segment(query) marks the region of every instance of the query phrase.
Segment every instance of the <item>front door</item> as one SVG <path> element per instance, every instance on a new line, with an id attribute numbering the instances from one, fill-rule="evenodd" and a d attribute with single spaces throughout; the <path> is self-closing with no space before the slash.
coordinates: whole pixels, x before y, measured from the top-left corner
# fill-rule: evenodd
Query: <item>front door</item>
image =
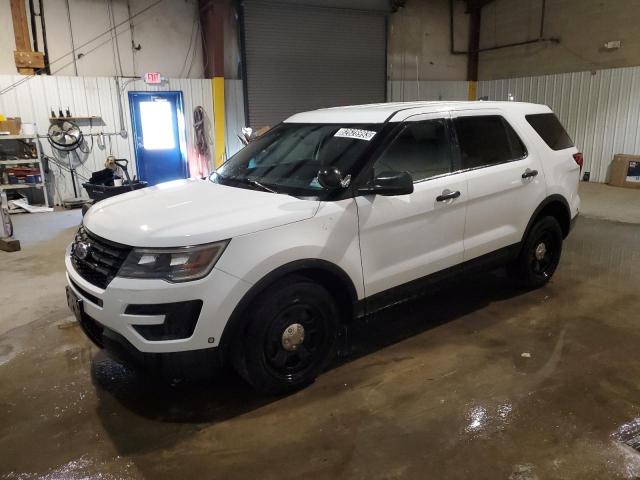
<path id="1" fill-rule="evenodd" d="M 455 172 L 447 115 L 439 113 L 413 116 L 406 120 L 395 138 L 375 162 L 374 167 L 375 172 L 392 171 L 408 171 L 414 179 L 414 190 L 412 194 L 397 196 L 372 195 L 357 197 L 362 262 L 366 297 L 417 279 L 462 262 L 467 190 L 466 181 Z"/>
<path id="2" fill-rule="evenodd" d="M 188 177 L 188 168 L 186 156 L 185 128 L 183 110 L 182 91 L 167 91 L 165 92 L 129 92 L 129 99 L 132 121 L 136 161 L 136 169 L 138 178 L 152 185 L 164 182 Z"/>

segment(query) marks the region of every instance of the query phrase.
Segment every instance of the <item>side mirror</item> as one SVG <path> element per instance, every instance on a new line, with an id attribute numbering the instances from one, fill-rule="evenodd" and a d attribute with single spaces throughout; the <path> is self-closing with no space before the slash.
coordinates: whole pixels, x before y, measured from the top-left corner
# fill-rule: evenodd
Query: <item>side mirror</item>
<path id="1" fill-rule="evenodd" d="M 372 185 L 361 188 L 359 192 L 363 194 L 377 194 L 387 196 L 403 195 L 413 193 L 414 189 L 413 180 L 411 176 L 408 172 L 387 171 L 379 173 L 375 178 Z"/>
<path id="2" fill-rule="evenodd" d="M 343 177 L 340 171 L 335 167 L 328 167 L 320 170 L 317 175 L 318 183 L 324 188 L 329 190 L 333 190 L 341 188 L 346 188 L 350 185 L 351 176 L 349 175 Z"/>

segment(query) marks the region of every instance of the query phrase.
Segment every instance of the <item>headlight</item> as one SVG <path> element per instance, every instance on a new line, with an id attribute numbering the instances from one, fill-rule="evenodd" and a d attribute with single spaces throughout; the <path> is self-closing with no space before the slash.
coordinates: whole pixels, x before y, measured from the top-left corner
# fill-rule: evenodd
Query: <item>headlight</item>
<path id="1" fill-rule="evenodd" d="M 172 282 L 182 282 L 200 279 L 208 275 L 228 244 L 229 240 L 209 244 L 187 247 L 162 249 L 148 248 L 134 248 L 128 256 L 119 271 L 118 276 L 130 278 L 162 279 Z"/>

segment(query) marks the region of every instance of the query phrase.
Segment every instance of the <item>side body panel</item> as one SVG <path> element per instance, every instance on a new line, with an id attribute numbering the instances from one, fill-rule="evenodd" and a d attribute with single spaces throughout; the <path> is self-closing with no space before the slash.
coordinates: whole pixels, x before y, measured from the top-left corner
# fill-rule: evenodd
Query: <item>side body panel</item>
<path id="1" fill-rule="evenodd" d="M 547 197 L 556 194 L 560 195 L 566 199 L 571 211 L 570 215 L 573 220 L 579 212 L 580 206 L 580 199 L 578 191 L 578 187 L 580 179 L 580 168 L 572 156 L 579 151 L 576 147 L 556 151 L 548 147 L 546 143 L 541 139 L 531 125 L 527 122 L 526 118 L 522 118 L 522 131 L 525 132 L 530 136 L 538 139 L 535 144 L 545 175 Z M 547 106 L 546 113 L 552 111 Z"/>
<path id="2" fill-rule="evenodd" d="M 467 184 L 463 176 L 452 173 L 414 182 L 414 192 L 408 195 L 394 196 L 369 195 L 356 198 L 359 215 L 361 253 L 366 296 L 371 296 L 463 262 L 463 243 L 467 196 Z M 448 118 L 448 112 L 413 115 L 404 121 L 408 122 Z M 460 193 L 457 198 L 439 202 L 436 198 L 447 191 Z M 451 162 L 455 163 L 451 150 Z M 425 151 L 425 162 L 429 157 Z"/>
<path id="3" fill-rule="evenodd" d="M 366 295 L 372 295 L 455 265 L 463 261 L 463 244 L 467 189 L 465 180 L 456 174 L 416 183 L 413 194 L 391 197 L 377 195 L 357 198 L 359 213 L 363 269 Z M 435 199 L 446 189 L 460 192 L 460 198 L 441 203 Z"/>
<path id="4" fill-rule="evenodd" d="M 451 112 L 453 117 L 466 116 L 500 115 L 504 117 L 517 133 L 527 149 L 527 154 L 524 158 L 500 164 L 476 168 L 463 173 L 468 181 L 468 201 L 464 241 L 465 247 L 464 260 L 469 260 L 520 242 L 530 218 L 536 208 L 546 197 L 545 177 L 538 151 L 534 146 L 535 141 L 523 129 L 518 115 L 499 109 L 475 109 Z M 535 170 L 539 173 L 534 177 L 522 178 L 522 174 L 528 170 Z"/>
<path id="5" fill-rule="evenodd" d="M 358 236 L 357 208 L 354 199 L 348 199 L 332 202 L 320 202 L 316 215 L 309 219 L 233 238 L 215 267 L 251 284 L 255 284 L 269 273 L 284 265 L 298 260 L 311 259 L 320 259 L 337 265 L 346 273 L 353 283 L 359 300 L 364 297 L 364 293 Z"/>

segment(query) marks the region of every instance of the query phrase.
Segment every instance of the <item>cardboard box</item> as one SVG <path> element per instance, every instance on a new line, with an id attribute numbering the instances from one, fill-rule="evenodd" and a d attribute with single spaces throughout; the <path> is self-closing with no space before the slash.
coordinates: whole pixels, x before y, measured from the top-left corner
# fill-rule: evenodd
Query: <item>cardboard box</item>
<path id="1" fill-rule="evenodd" d="M 0 121 L 0 132 L 9 132 L 10 135 L 19 135 L 21 131 L 21 117 L 16 117 L 14 118 L 8 118 L 4 121 Z"/>
<path id="2" fill-rule="evenodd" d="M 616 153 L 610 167 L 609 185 L 630 188 L 640 188 L 640 156 L 635 155 L 617 154 Z"/>

